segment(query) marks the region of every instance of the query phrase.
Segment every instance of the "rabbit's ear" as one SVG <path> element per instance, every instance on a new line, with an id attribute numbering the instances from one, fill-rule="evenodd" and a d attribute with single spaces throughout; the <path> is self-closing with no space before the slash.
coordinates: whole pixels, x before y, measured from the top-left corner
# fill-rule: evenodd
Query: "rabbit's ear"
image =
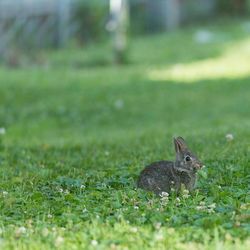
<path id="1" fill-rule="evenodd" d="M 178 153 L 183 151 L 187 149 L 187 146 L 185 140 L 181 137 L 176 137 L 178 138 L 174 138 L 175 151 Z"/>

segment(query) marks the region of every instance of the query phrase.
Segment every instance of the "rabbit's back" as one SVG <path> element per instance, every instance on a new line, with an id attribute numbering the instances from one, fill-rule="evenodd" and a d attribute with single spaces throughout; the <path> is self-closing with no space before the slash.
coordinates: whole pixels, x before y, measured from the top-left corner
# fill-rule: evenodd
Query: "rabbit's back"
<path id="1" fill-rule="evenodd" d="M 144 169 L 141 173 L 138 180 L 138 187 L 146 190 L 155 192 L 155 193 L 159 194 L 162 192 L 170 192 L 171 188 L 175 188 L 179 185 L 180 181 L 178 176 L 176 174 L 174 168 L 174 163 L 170 161 L 158 161 L 160 162 L 155 162 L 144 168 Z"/>

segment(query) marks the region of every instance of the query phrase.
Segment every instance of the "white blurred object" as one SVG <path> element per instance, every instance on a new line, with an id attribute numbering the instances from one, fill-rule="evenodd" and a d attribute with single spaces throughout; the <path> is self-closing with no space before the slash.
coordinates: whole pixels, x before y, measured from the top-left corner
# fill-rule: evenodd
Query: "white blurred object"
<path id="1" fill-rule="evenodd" d="M 97 246 L 98 244 L 97 240 L 92 240 L 91 243 L 92 246 Z"/>
<path id="2" fill-rule="evenodd" d="M 116 12 L 120 11 L 120 10 L 122 7 L 122 0 L 110 0 L 110 8 L 112 12 Z"/>
<path id="3" fill-rule="evenodd" d="M 110 19 L 106 26 L 107 30 L 111 32 L 112 32 L 113 38 L 113 44 L 115 55 L 115 62 L 119 64 L 124 63 L 125 59 L 125 54 L 127 47 L 127 40 L 129 24 L 129 1 L 127 0 L 110 0 Z"/>
<path id="4" fill-rule="evenodd" d="M 214 34 L 211 32 L 207 30 L 198 30 L 194 35 L 194 39 L 197 43 L 204 44 L 212 42 L 214 39 Z"/>
<path id="5" fill-rule="evenodd" d="M 136 227 L 132 227 L 131 230 L 131 232 L 136 233 L 138 232 L 138 229 Z"/>
<path id="6" fill-rule="evenodd" d="M 234 137 L 233 135 L 229 133 L 230 134 L 228 134 L 224 137 L 228 140 L 226 141 L 231 141 L 235 138 Z"/>
<path id="7" fill-rule="evenodd" d="M 122 109 L 124 106 L 124 101 L 121 99 L 119 99 L 115 101 L 114 105 L 116 109 Z"/>
<path id="8" fill-rule="evenodd" d="M 60 236 L 58 236 L 55 241 L 55 246 L 58 247 L 64 242 L 64 238 Z"/>
<path id="9" fill-rule="evenodd" d="M 165 19 L 167 30 L 173 30 L 177 28 L 180 24 L 181 17 L 180 19 L 181 13 L 181 5 L 180 1 L 176 0 L 167 0 L 166 2 L 165 0 L 166 15 Z"/>
<path id="10" fill-rule="evenodd" d="M 26 229 L 24 226 L 20 226 L 22 227 L 17 228 L 15 232 L 16 236 L 19 237 L 21 236 L 19 235 L 25 234 L 27 230 Z"/>
<path id="11" fill-rule="evenodd" d="M 2 191 L 2 195 L 5 196 L 9 195 L 8 194 L 8 192 L 6 191 Z"/>
<path id="12" fill-rule="evenodd" d="M 4 135 L 6 133 L 6 129 L 2 127 L 1 129 L 0 127 L 0 135 Z"/>
<path id="13" fill-rule="evenodd" d="M 243 22 L 241 26 L 242 26 L 242 28 L 245 32 L 250 33 L 250 21 L 247 21 Z"/>

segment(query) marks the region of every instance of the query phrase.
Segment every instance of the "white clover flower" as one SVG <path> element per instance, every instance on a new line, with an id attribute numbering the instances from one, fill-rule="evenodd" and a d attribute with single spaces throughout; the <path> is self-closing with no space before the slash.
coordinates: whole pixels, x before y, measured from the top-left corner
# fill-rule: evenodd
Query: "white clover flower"
<path id="1" fill-rule="evenodd" d="M 241 223 L 240 221 L 236 221 L 235 224 L 236 227 L 238 227 L 242 224 Z"/>
<path id="2" fill-rule="evenodd" d="M 176 200 L 176 204 L 178 207 L 181 203 L 181 201 L 179 197 L 177 197 Z"/>
<path id="3" fill-rule="evenodd" d="M 2 191 L 2 195 L 5 196 L 9 195 L 8 194 L 8 192 L 6 191 Z"/>
<path id="4" fill-rule="evenodd" d="M 52 214 L 48 214 L 47 216 L 49 219 L 53 217 L 53 215 Z"/>
<path id="5" fill-rule="evenodd" d="M 154 224 L 155 229 L 159 229 L 158 230 L 160 229 L 162 224 L 160 223 L 162 222 L 158 222 Z"/>
<path id="6" fill-rule="evenodd" d="M 231 241 L 232 239 L 232 237 L 230 233 L 226 233 L 225 238 L 227 239 L 225 240 Z"/>
<path id="7" fill-rule="evenodd" d="M 92 246 L 97 246 L 98 245 L 98 241 L 96 240 L 92 240 L 91 243 Z"/>
<path id="8" fill-rule="evenodd" d="M 198 206 L 197 205 L 196 210 L 201 211 L 199 210 L 204 210 L 206 208 L 203 206 Z"/>
<path id="9" fill-rule="evenodd" d="M 161 192 L 160 196 L 161 198 L 162 205 L 166 205 L 168 203 L 169 199 L 169 193 L 165 192 Z"/>
<path id="10" fill-rule="evenodd" d="M 155 240 L 158 241 L 162 241 L 164 238 L 162 232 L 158 232 L 160 233 L 156 233 L 155 236 Z"/>
<path id="11" fill-rule="evenodd" d="M 166 195 L 166 197 L 162 197 L 161 200 L 161 205 L 163 205 L 164 206 L 168 204 L 169 199 Z"/>
<path id="12" fill-rule="evenodd" d="M 59 188 L 59 192 L 62 193 L 63 193 L 64 190 L 61 188 Z"/>
<path id="13" fill-rule="evenodd" d="M 204 201 L 201 201 L 199 205 L 199 206 L 196 207 L 196 210 L 206 210 L 207 209 L 206 205 Z"/>
<path id="14" fill-rule="evenodd" d="M 216 208 L 216 203 L 213 203 L 211 204 L 207 206 L 212 209 Z"/>
<path id="15" fill-rule="evenodd" d="M 45 227 L 42 231 L 42 235 L 45 237 L 47 237 L 49 234 L 49 230 L 46 228 Z"/>
<path id="16" fill-rule="evenodd" d="M 207 211 L 208 213 L 212 213 L 216 212 L 214 210 L 215 207 L 216 209 L 216 203 L 212 203 L 212 204 L 206 206 L 205 203 L 206 202 L 200 202 L 200 205 L 196 207 L 196 210 L 200 210 Z"/>
<path id="17" fill-rule="evenodd" d="M 131 230 L 131 232 L 136 233 L 138 232 L 138 228 L 134 227 L 132 227 Z"/>
<path id="18" fill-rule="evenodd" d="M 203 201 L 201 201 L 200 204 L 200 206 L 205 206 L 205 202 Z"/>
<path id="19" fill-rule="evenodd" d="M 218 187 L 218 189 L 221 189 L 222 188 L 219 184 Z"/>
<path id="20" fill-rule="evenodd" d="M 55 246 L 57 246 L 57 247 L 61 245 L 64 241 L 64 238 L 60 236 L 58 236 L 55 241 Z"/>
<path id="21" fill-rule="evenodd" d="M 134 209 L 138 210 L 140 208 L 138 206 L 134 206 Z"/>
<path id="22" fill-rule="evenodd" d="M 189 190 L 185 189 L 184 188 L 182 197 L 185 199 L 187 199 L 190 195 L 189 194 Z"/>
<path id="23" fill-rule="evenodd" d="M 26 229 L 24 226 L 20 226 L 22 227 L 17 228 L 15 232 L 16 236 L 19 237 L 23 234 L 25 234 L 27 230 Z"/>
<path id="24" fill-rule="evenodd" d="M 21 233 L 26 233 L 26 228 L 23 226 L 22 225 L 19 229 Z"/>
<path id="25" fill-rule="evenodd" d="M 6 129 L 2 127 L 0 129 L 0 135 L 4 135 L 6 133 Z"/>
<path id="26" fill-rule="evenodd" d="M 232 141 L 234 138 L 233 134 L 228 133 L 230 134 L 226 134 L 225 139 L 226 137 L 227 141 Z"/>
<path id="27" fill-rule="evenodd" d="M 84 213 L 88 212 L 89 211 L 85 208 L 81 211 Z"/>
<path id="28" fill-rule="evenodd" d="M 164 198 L 169 196 L 170 195 L 166 192 L 161 192 L 160 197 Z"/>
<path id="29" fill-rule="evenodd" d="M 81 189 L 85 189 L 86 187 L 86 186 L 82 184 L 80 187 Z"/>
<path id="30" fill-rule="evenodd" d="M 208 208 L 207 211 L 209 213 L 214 213 L 215 212 L 214 209 L 210 208 Z"/>
<path id="31" fill-rule="evenodd" d="M 248 208 L 248 205 L 246 204 L 241 204 L 240 209 L 245 210 L 249 209 Z"/>

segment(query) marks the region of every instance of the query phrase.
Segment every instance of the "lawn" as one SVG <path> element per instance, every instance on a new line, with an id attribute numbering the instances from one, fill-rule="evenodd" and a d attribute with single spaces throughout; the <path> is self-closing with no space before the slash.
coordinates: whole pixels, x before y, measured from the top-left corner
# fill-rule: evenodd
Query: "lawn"
<path id="1" fill-rule="evenodd" d="M 187 28 L 175 32 L 131 39 L 129 63 L 120 67 L 109 64 L 111 58 L 109 45 L 93 45 L 83 50 L 71 48 L 60 51 L 52 51 L 41 54 L 45 64 L 12 69 L 0 66 L 0 127 L 5 128 L 6 134 L 0 134 L 0 248 L 5 249 L 211 249 L 250 249 L 250 215 L 249 184 L 250 170 L 250 31 L 249 22 L 242 20 L 223 21 Z M 168 202 L 136 188 L 137 177 L 144 166 L 154 161 L 175 158 L 172 137 L 182 135 L 206 166 L 200 173 L 196 190 L 188 197 L 174 194 L 170 196 Z M 232 134 L 232 140 L 226 140 L 226 134 Z"/>

